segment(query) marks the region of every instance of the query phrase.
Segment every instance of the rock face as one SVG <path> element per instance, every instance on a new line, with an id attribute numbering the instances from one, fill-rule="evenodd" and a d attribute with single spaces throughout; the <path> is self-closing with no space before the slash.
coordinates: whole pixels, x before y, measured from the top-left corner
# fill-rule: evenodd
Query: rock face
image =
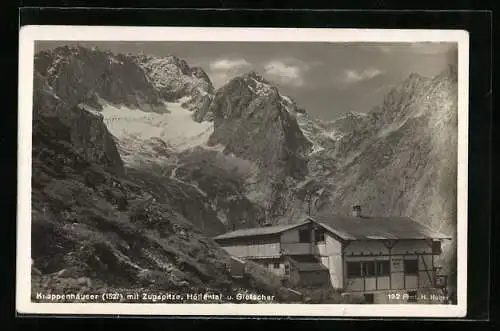
<path id="1" fill-rule="evenodd" d="M 116 173 L 123 174 L 124 170 L 124 166 L 112 137 L 103 122 L 102 117 L 97 114 L 93 114 L 83 110 L 74 104 L 67 103 L 57 96 L 47 83 L 45 78 L 35 72 L 35 80 L 33 122 L 33 134 L 36 148 L 40 144 L 48 142 L 52 139 L 60 139 L 69 143 L 79 154 L 78 160 L 88 162 L 101 164 L 105 169 Z M 76 160 L 68 159 L 63 160 L 63 164 L 69 163 L 71 166 Z M 43 148 L 36 150 L 43 153 Z M 63 149 L 60 157 L 64 157 Z"/>
<path id="2" fill-rule="evenodd" d="M 195 119 L 201 121 L 211 118 L 208 109 L 214 93 L 214 88 L 208 75 L 200 67 L 190 67 L 187 62 L 174 56 L 158 57 L 143 55 L 135 57 L 136 61 L 146 74 L 149 80 L 164 100 L 173 102 L 183 98 L 188 99 L 183 103 L 187 108 L 195 112 Z"/>
<path id="3" fill-rule="evenodd" d="M 347 112 L 337 119 L 336 120 L 326 124 L 325 127 L 331 130 L 334 130 L 342 134 L 346 134 L 351 133 L 361 126 L 363 122 L 367 117 L 367 113 L 351 112 Z"/>
<path id="4" fill-rule="evenodd" d="M 49 84 L 47 76 L 35 71 L 33 131 L 32 220 L 32 298 L 39 291 L 107 291 L 114 288 L 147 291 L 163 290 L 195 293 L 202 290 L 234 295 L 233 291 L 246 291 L 251 293 L 257 290 L 278 296 L 279 300 L 286 297 L 278 280 L 248 271 L 244 280 L 232 280 L 227 267 L 231 261 L 229 255 L 205 235 L 221 233 L 225 227 L 203 209 L 206 199 L 196 188 L 168 176 L 164 177 L 137 169 L 127 169 L 121 159 L 114 139 L 106 127 L 101 114 L 80 106 L 82 100 L 67 88 L 63 94 L 69 101 L 56 94 L 58 84 Z M 206 223 L 206 229 L 202 229 L 201 220 Z M 107 97 L 117 101 L 112 95 Z"/>
<path id="5" fill-rule="evenodd" d="M 210 145 L 223 145 L 225 152 L 233 154 L 255 162 L 260 166 L 262 170 L 271 173 L 281 173 L 294 178 L 302 178 L 308 170 L 304 154 L 311 145 L 304 136 L 293 117 L 288 111 L 277 89 L 271 85 L 254 71 L 246 75 L 235 78 L 223 87 L 218 90 L 211 105 L 210 109 L 214 117 L 214 131 L 209 140 Z"/>
<path id="6" fill-rule="evenodd" d="M 33 257 L 38 269 L 43 273 L 51 272 L 63 266 L 81 268 L 80 272 L 99 278 L 98 271 L 108 267 L 107 277 L 115 277 L 118 284 L 136 276 L 139 271 L 158 268 L 154 255 L 164 256 L 167 242 L 162 243 L 162 237 L 176 234 L 176 225 L 198 240 L 206 241 L 188 221 L 171 206 L 154 202 L 158 194 L 143 186 L 131 182 L 125 171 L 114 141 L 100 117 L 75 106 L 72 107 L 37 83 L 34 100 L 32 221 L 33 225 Z M 175 252 L 171 252 L 165 263 L 176 258 Z M 151 232 L 146 231 L 148 222 Z M 181 248 L 177 255 L 184 254 Z"/>
<path id="7" fill-rule="evenodd" d="M 449 231 L 455 219 L 457 127 L 457 84 L 456 71 L 451 68 L 433 78 L 425 78 L 414 74 L 387 95 L 382 105 L 368 114 L 359 127 L 339 139 L 337 155 L 337 172 L 331 175 L 337 188 L 332 197 L 332 204 L 348 211 L 355 201 L 363 204 L 367 213 L 381 215 L 410 215 L 433 225 L 443 231 Z"/>
<path id="8" fill-rule="evenodd" d="M 436 229 L 454 236 L 456 231 L 457 157 L 457 75 L 456 68 L 450 67 L 432 79 L 412 74 L 402 84 L 389 92 L 381 106 L 375 108 L 360 120 L 354 129 L 338 139 L 335 150 L 324 150 L 314 155 L 309 163 L 312 182 L 325 184 L 315 188 L 318 193 L 317 203 L 318 209 L 335 209 L 335 213 L 349 213 L 353 205 L 360 204 L 366 214 L 376 215 L 409 216 Z M 455 271 L 450 266 L 455 260 L 455 241 L 445 247 L 444 264 L 453 277 Z"/>
<path id="9" fill-rule="evenodd" d="M 211 104 L 210 111 L 213 115 L 214 123 L 214 131 L 208 141 L 208 145 L 219 148 L 227 155 L 250 162 L 250 172 L 244 186 L 244 193 L 259 209 L 264 210 L 265 218 L 272 223 L 277 218 L 287 213 L 290 203 L 293 187 L 307 175 L 307 155 L 311 150 L 312 142 L 307 139 L 297 123 L 296 116 L 306 112 L 301 109 L 289 98 L 280 94 L 276 87 L 272 85 L 256 72 L 250 72 L 233 79 L 217 91 Z"/>
<path id="10" fill-rule="evenodd" d="M 90 105 L 98 109 L 102 108 L 99 102 L 100 97 L 111 103 L 140 108 L 146 111 L 158 111 L 160 100 L 158 93 L 149 82 L 144 72 L 131 58 L 121 54 L 116 55 L 109 52 L 103 52 L 96 49 L 90 49 L 82 47 L 59 47 L 55 49 L 43 51 L 36 54 L 34 65 L 36 72 L 46 79 L 47 84 L 52 88 L 55 94 L 69 104 L 74 105 L 81 103 Z"/>

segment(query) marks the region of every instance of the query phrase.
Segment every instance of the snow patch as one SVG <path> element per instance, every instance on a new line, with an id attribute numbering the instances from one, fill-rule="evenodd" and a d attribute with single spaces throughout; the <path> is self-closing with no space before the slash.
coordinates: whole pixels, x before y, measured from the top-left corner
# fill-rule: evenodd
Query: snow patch
<path id="1" fill-rule="evenodd" d="M 206 143 L 213 130 L 213 123 L 207 122 L 196 122 L 192 117 L 193 113 L 182 107 L 182 100 L 178 100 L 181 102 L 165 102 L 166 112 L 162 114 L 144 111 L 123 106 L 112 105 L 105 103 L 101 112 L 109 131 L 120 140 L 127 137 L 133 136 L 137 139 L 144 140 L 148 140 L 152 138 L 158 138 L 168 143 L 169 146 L 178 151 L 182 151 Z"/>
<path id="2" fill-rule="evenodd" d="M 283 103 L 281 103 L 282 105 L 289 114 L 295 117 L 296 117 L 297 114 L 294 107 L 291 107 L 289 104 L 281 102 Z"/>
<path id="3" fill-rule="evenodd" d="M 207 144 L 202 144 L 198 147 L 200 147 L 206 150 L 218 152 L 223 153 L 226 147 L 225 145 L 219 144 L 211 146 Z"/>
<path id="4" fill-rule="evenodd" d="M 189 186 L 196 190 L 199 194 L 205 197 L 207 197 L 207 194 L 202 190 L 201 190 L 197 184 L 195 184 L 187 182 L 181 180 L 176 177 L 176 172 L 179 167 L 180 166 L 177 166 L 171 171 L 170 178 L 171 179 L 178 182 L 179 183 Z"/>
<path id="5" fill-rule="evenodd" d="M 182 97 L 175 102 L 167 103 L 166 101 L 167 107 L 168 110 L 168 104 L 169 104 L 175 107 L 175 104 L 179 104 L 181 105 L 185 103 L 190 102 L 192 99 L 192 97 L 188 95 Z"/>
<path id="6" fill-rule="evenodd" d="M 315 154 L 324 150 L 324 148 L 318 145 L 313 145 L 312 151 L 310 152 L 310 156 L 311 155 Z"/>
<path id="7" fill-rule="evenodd" d="M 379 130 L 377 134 L 377 138 L 380 138 L 385 137 L 394 132 L 400 129 L 406 122 L 404 119 L 403 121 L 392 123 L 386 126 Z"/>
<path id="8" fill-rule="evenodd" d="M 280 95 L 281 97 L 281 101 L 284 107 L 288 109 L 288 108 L 292 108 L 294 107 L 290 107 L 294 104 L 291 99 L 287 96 Z"/>
<path id="9" fill-rule="evenodd" d="M 282 95 L 282 97 L 286 102 L 291 104 L 292 102 L 292 100 L 287 96 Z"/>
<path id="10" fill-rule="evenodd" d="M 323 132 L 322 134 L 326 137 L 333 140 L 337 140 L 341 138 L 343 135 L 340 133 L 336 131 L 331 131 L 327 132 Z"/>
<path id="11" fill-rule="evenodd" d="M 199 92 L 201 96 L 205 96 L 208 95 L 207 91 L 206 91 L 200 87 L 197 87 L 197 91 Z"/>
<path id="12" fill-rule="evenodd" d="M 141 168 L 145 166 L 149 167 L 170 165 L 175 164 L 176 161 L 175 154 L 171 153 L 169 146 L 165 146 L 162 150 L 158 150 L 158 143 L 150 141 L 141 141 L 132 136 L 127 138 L 122 138 L 117 144 L 121 157 L 126 164 L 134 168 Z"/>
<path id="13" fill-rule="evenodd" d="M 92 114 L 99 117 L 103 117 L 103 114 L 101 112 L 94 108 L 88 105 L 80 103 L 78 106 L 79 108 Z"/>

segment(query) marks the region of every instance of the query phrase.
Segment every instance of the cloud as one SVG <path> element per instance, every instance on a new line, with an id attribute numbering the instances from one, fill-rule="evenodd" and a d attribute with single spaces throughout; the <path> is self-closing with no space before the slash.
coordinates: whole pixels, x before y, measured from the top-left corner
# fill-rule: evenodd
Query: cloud
<path id="1" fill-rule="evenodd" d="M 266 76 L 270 79 L 282 84 L 297 87 L 301 87 L 305 85 L 304 74 L 314 66 L 321 65 L 321 62 L 305 62 L 295 59 L 289 58 L 291 59 L 286 59 L 272 60 L 268 62 L 264 65 L 264 71 Z"/>
<path id="2" fill-rule="evenodd" d="M 220 59 L 210 63 L 210 69 L 214 71 L 222 71 L 227 70 L 231 71 L 232 70 L 251 67 L 251 64 L 246 60 L 242 58 L 238 59 Z"/>
<path id="3" fill-rule="evenodd" d="M 368 69 L 360 70 L 356 70 L 352 69 L 346 70 L 344 72 L 344 76 L 343 78 L 344 82 L 352 84 L 371 79 L 380 75 L 384 73 L 382 70 L 375 68 L 366 68 Z"/>
<path id="4" fill-rule="evenodd" d="M 304 81 L 302 77 L 300 68 L 297 66 L 287 65 L 280 61 L 274 61 L 270 62 L 266 64 L 264 68 L 266 76 L 268 76 L 272 79 L 284 84 L 296 86 L 298 87 L 304 85 Z"/>
<path id="5" fill-rule="evenodd" d="M 209 75 L 213 83 L 216 87 L 220 87 L 236 76 L 240 75 L 253 70 L 261 71 L 266 78 L 278 84 L 287 85 L 293 87 L 300 87 L 305 86 L 304 74 L 313 67 L 323 64 L 316 61 L 306 62 L 292 57 L 276 58 L 261 62 L 255 65 L 242 57 L 227 57 L 225 58 L 219 58 L 209 63 Z"/>
<path id="6" fill-rule="evenodd" d="M 236 76 L 248 71 L 252 68 L 252 64 L 243 58 L 222 58 L 214 61 L 209 64 L 210 76 L 213 83 L 216 87 L 220 87 Z"/>

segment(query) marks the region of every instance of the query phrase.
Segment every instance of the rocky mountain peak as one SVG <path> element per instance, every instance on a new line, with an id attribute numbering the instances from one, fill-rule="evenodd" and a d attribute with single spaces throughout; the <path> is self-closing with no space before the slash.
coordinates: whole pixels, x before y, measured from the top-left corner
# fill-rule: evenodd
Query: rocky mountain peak
<path id="1" fill-rule="evenodd" d="M 417 80 L 422 79 L 425 77 L 415 72 L 411 72 L 408 76 L 406 80 L 407 81 Z"/>
<path id="2" fill-rule="evenodd" d="M 195 94 L 203 96 L 214 92 L 214 88 L 212 83 L 208 76 L 201 68 L 195 67 L 190 67 L 186 61 L 178 58 L 176 56 L 170 55 L 163 57 L 147 55 L 141 55 L 136 58 L 139 65 L 145 72 L 151 82 L 159 92 L 162 97 L 169 101 L 177 100 L 188 95 Z"/>
<path id="3" fill-rule="evenodd" d="M 369 113 L 373 120 L 380 122 L 380 125 L 388 125 L 391 123 L 396 123 L 410 115 L 414 108 L 415 101 L 419 99 L 425 94 L 433 79 L 428 78 L 416 73 L 410 73 L 409 76 L 398 85 L 392 88 L 385 96 L 381 105 L 372 109 Z"/>
<path id="4" fill-rule="evenodd" d="M 279 95 L 277 88 L 256 71 L 254 70 L 237 77 L 233 78 L 228 84 L 234 83 L 238 84 L 242 84 L 242 87 L 248 89 L 253 94 L 260 97 L 273 97 L 277 98 Z"/>
<path id="5" fill-rule="evenodd" d="M 194 112 L 193 119 L 199 122 L 207 120 L 211 120 L 212 116 L 209 110 L 209 106 L 212 100 L 215 89 L 210 79 L 204 70 L 199 67 L 192 67 L 184 60 L 172 55 L 162 57 L 147 55 L 140 55 L 135 57 L 136 61 L 143 71 L 162 99 L 171 102 L 175 102 L 182 101 L 183 107 Z"/>
<path id="6" fill-rule="evenodd" d="M 245 159 L 253 161 L 270 171 L 285 172 L 294 176 L 302 174 L 306 171 L 305 161 L 302 157 L 305 150 L 310 147 L 310 143 L 304 136 L 291 112 L 276 88 L 255 71 L 234 78 L 216 92 L 209 111 L 214 115 L 214 131 L 209 140 L 209 144 L 225 146 L 226 151 Z M 288 98 L 288 104 L 293 105 L 292 101 Z"/>
<path id="7" fill-rule="evenodd" d="M 260 73 L 255 70 L 252 70 L 242 75 L 243 76 L 241 77 L 254 79 L 263 83 L 270 84 Z"/>
<path id="8" fill-rule="evenodd" d="M 97 109 L 101 108 L 100 99 L 115 104 L 133 107 L 142 107 L 147 111 L 155 111 L 160 104 L 160 99 L 158 94 L 148 81 L 143 71 L 134 63 L 133 59 L 122 54 L 115 55 L 108 51 L 101 51 L 96 48 L 92 49 L 79 46 L 74 47 L 64 46 L 49 50 L 45 50 L 36 54 L 34 62 L 35 71 L 44 78 L 55 94 L 71 105 L 76 105 L 81 103 L 90 105 Z"/>
<path id="9" fill-rule="evenodd" d="M 211 92 L 215 91 L 212 83 L 209 77 L 205 71 L 200 67 L 191 67 L 191 71 L 192 75 L 196 77 L 204 80 L 207 82 Z"/>
<path id="10" fill-rule="evenodd" d="M 427 211 L 429 215 L 440 215 L 433 225 L 439 225 L 439 218 L 449 220 L 453 207 L 450 191 L 443 191 L 443 186 L 453 187 L 454 183 L 450 179 L 456 163 L 453 155 L 456 142 L 455 119 L 457 111 L 456 106 L 457 91 L 450 79 L 444 85 L 440 80 L 442 73 L 432 78 L 427 78 L 417 74 L 412 74 L 400 85 L 391 90 L 382 104 L 375 112 L 369 113 L 362 128 L 355 132 L 351 132 L 341 139 L 337 156 L 344 160 L 337 178 L 346 181 L 338 186 L 349 189 L 333 197 L 333 204 L 339 207 L 344 204 L 347 209 L 354 200 L 373 201 L 373 206 L 368 203 L 373 213 L 407 214 L 418 218 L 423 216 Z M 440 163 L 450 167 L 450 172 L 442 173 Z M 388 189 L 389 182 L 395 182 L 398 190 Z"/>
<path id="11" fill-rule="evenodd" d="M 427 82 L 431 80 L 427 77 L 426 77 L 414 72 L 413 72 L 408 75 L 408 77 L 401 83 L 400 87 L 407 90 L 411 93 L 411 89 L 417 89 L 421 87 Z"/>

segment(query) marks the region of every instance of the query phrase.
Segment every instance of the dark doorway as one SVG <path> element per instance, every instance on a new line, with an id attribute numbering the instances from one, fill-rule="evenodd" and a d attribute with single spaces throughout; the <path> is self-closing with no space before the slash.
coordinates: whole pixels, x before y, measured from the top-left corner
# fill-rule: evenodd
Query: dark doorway
<path id="1" fill-rule="evenodd" d="M 368 304 L 373 304 L 374 302 L 374 294 L 372 293 L 368 294 L 364 294 L 365 303 Z"/>

